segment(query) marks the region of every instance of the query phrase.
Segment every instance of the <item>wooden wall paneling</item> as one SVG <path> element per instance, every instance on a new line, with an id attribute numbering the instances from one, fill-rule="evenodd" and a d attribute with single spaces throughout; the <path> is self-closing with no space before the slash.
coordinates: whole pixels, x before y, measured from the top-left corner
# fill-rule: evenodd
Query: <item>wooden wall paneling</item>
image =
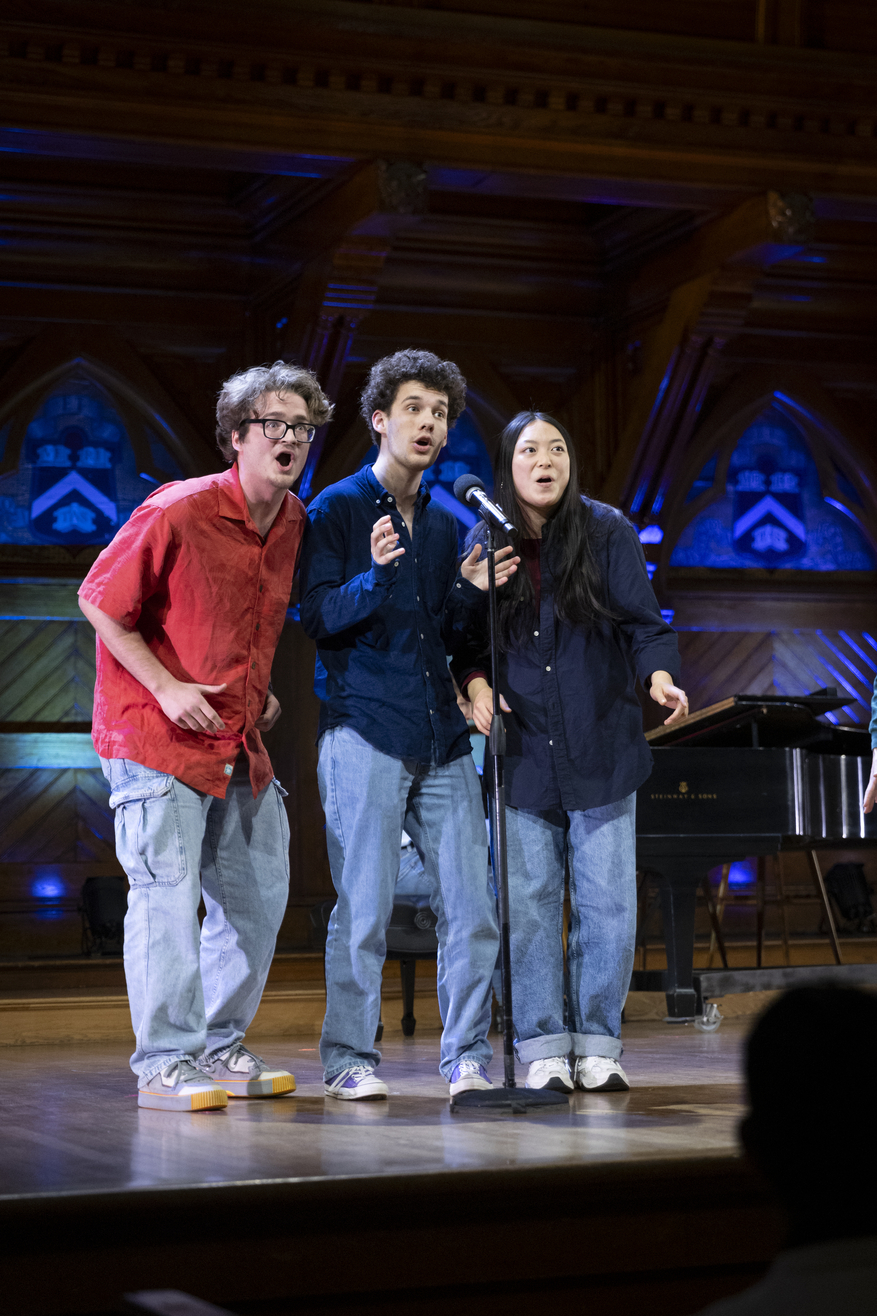
<path id="1" fill-rule="evenodd" d="M 835 686 L 840 694 L 848 693 L 857 723 L 868 725 L 875 669 L 870 667 L 852 648 L 850 640 L 865 654 L 871 647 L 861 633 L 852 635 L 836 631 L 810 631 L 778 632 L 774 640 L 775 655 L 779 672 L 778 682 L 784 685 L 788 679 L 802 683 L 813 682 L 809 689 Z M 844 721 L 849 719 L 839 712 Z M 795 692 L 802 690 L 799 684 Z"/>
<path id="2" fill-rule="evenodd" d="M 0 723 L 91 722 L 95 676 L 95 652 L 94 631 L 85 621 L 28 621 L 24 622 L 0 622 Z"/>
<path id="3" fill-rule="evenodd" d="M 60 620 L 81 621 L 83 615 L 78 605 L 77 594 L 81 581 L 45 580 L 39 583 L 17 580 L 5 580 L 0 577 L 0 663 L 4 662 L 4 656 L 12 651 L 5 646 L 14 643 L 11 635 L 4 640 L 4 626 L 11 622 L 18 624 L 27 620 L 55 621 Z"/>
<path id="4" fill-rule="evenodd" d="M 0 799 L 3 803 L 5 819 L 0 830 L 0 861 L 7 864 L 50 864 L 54 862 L 107 863 L 115 860 L 113 820 L 108 804 L 109 790 L 99 769 L 33 769 L 0 771 Z"/>
<path id="5" fill-rule="evenodd" d="M 693 711 L 735 694 L 803 694 L 827 686 L 835 686 L 840 694 L 849 693 L 849 706 L 854 710 L 853 722 L 867 726 L 874 674 L 877 669 L 877 651 L 861 632 L 814 630 L 751 632 L 684 631 L 679 633 L 683 685 L 688 694 Z M 839 712 L 840 721 L 849 722 L 851 717 Z"/>
<path id="6" fill-rule="evenodd" d="M 773 691 L 773 649 L 770 635 L 714 632 L 681 632 L 678 637 L 682 667 L 682 683 L 689 697 L 691 710 L 702 708 L 736 693 L 769 693 Z"/>
<path id="7" fill-rule="evenodd" d="M 72 769 L 34 769 L 31 773 L 26 770 L 10 770 L 19 778 L 6 798 L 16 815 L 9 818 L 0 834 L 0 861 L 24 863 L 35 862 L 45 858 L 72 861 L 81 857 L 76 853 L 77 845 L 75 801 L 76 780 Z"/>

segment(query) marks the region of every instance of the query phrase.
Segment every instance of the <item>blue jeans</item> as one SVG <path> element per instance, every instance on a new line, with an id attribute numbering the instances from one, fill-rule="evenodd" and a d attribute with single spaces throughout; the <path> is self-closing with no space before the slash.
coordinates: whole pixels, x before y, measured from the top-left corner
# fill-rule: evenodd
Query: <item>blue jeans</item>
<path id="1" fill-rule="evenodd" d="M 327 730 L 320 739 L 318 776 L 326 823 L 327 848 L 337 899 L 329 924 L 326 948 L 327 1009 L 319 1048 L 327 1081 L 351 1065 L 378 1066 L 381 1056 L 373 1044 L 378 1021 L 386 937 L 400 865 L 400 843 L 403 826 L 415 844 L 428 879 L 425 889 L 437 918 L 438 956 L 438 997 L 443 1023 L 440 1068 L 446 1079 L 463 1056 L 487 1065 L 493 1053 L 487 1038 L 490 1021 L 490 979 L 499 946 L 494 897 L 488 882 L 488 856 L 479 781 L 470 755 L 440 767 L 395 759 L 375 749 L 349 726 Z"/>
<path id="2" fill-rule="evenodd" d="M 507 809 L 507 830 L 513 1009 L 517 1056 L 522 1063 L 569 1054 L 617 1059 L 623 1054 L 620 1038 L 621 1015 L 633 968 L 636 920 L 635 793 L 615 803 L 586 811 L 540 813 L 511 808 Z M 564 1025 L 562 932 L 565 861 L 569 861 L 571 912 L 568 937 L 569 1029 Z"/>
<path id="3" fill-rule="evenodd" d="M 124 962 L 136 1047 L 130 1067 L 144 1082 L 176 1059 L 214 1055 L 243 1038 L 259 1004 L 287 903 L 289 879 L 289 830 L 280 785 L 274 780 L 253 800 L 245 754 L 236 762 L 225 800 L 194 790 L 172 776 L 125 759 L 100 760 L 111 789 L 110 804 L 115 810 L 116 852 L 130 882 L 124 941 Z M 197 914 L 202 895 L 206 912 L 200 931 Z"/>

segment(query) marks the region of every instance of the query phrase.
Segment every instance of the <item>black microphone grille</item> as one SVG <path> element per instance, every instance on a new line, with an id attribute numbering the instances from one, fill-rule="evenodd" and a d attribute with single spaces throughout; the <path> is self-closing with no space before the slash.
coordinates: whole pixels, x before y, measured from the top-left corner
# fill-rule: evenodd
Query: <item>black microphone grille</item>
<path id="1" fill-rule="evenodd" d="M 483 481 L 471 472 L 460 476 L 456 479 L 453 489 L 455 497 L 462 502 L 466 502 L 467 494 L 474 489 L 485 489 Z"/>

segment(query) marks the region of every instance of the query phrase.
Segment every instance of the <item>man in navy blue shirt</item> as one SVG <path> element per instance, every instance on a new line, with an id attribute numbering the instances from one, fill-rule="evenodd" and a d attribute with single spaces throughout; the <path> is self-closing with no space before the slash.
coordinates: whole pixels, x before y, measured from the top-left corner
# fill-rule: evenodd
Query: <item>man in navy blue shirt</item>
<path id="1" fill-rule="evenodd" d="M 301 618 L 306 633 L 318 642 L 316 690 L 322 701 L 318 769 L 331 871 L 338 899 L 329 924 L 326 952 L 327 1007 L 320 1046 L 326 1095 L 347 1100 L 386 1098 L 389 1088 L 373 1073 L 381 1058 L 373 1043 L 380 1014 L 380 989 L 403 827 L 413 841 L 429 876 L 438 923 L 438 994 L 443 1023 L 440 1069 L 455 1093 L 488 1086 L 490 986 L 498 945 L 494 897 L 490 888 L 484 814 L 466 723 L 458 707 L 446 657 L 463 641 L 445 617 L 466 617 L 467 607 L 446 609 L 448 598 L 475 607 L 486 584 L 486 563 L 475 549 L 457 571 L 457 531 L 454 517 L 431 498 L 422 473 L 437 461 L 451 427 L 465 407 L 465 382 L 456 366 L 427 352 L 408 349 L 374 365 L 362 396 L 362 412 L 380 449 L 375 464 L 324 490 L 311 504 L 301 570 Z M 516 569 L 510 548 L 498 566 L 498 581 Z"/>

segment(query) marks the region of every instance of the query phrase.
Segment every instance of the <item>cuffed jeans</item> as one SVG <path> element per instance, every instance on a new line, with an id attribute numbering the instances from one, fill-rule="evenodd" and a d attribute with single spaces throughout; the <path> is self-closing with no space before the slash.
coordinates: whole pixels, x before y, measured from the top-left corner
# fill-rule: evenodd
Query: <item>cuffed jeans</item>
<path id="1" fill-rule="evenodd" d="M 326 948 L 327 1007 L 319 1049 L 327 1081 L 352 1065 L 378 1066 L 381 1058 L 373 1043 L 380 1014 L 382 968 L 386 953 L 386 936 L 400 864 L 400 843 L 403 827 L 414 842 L 429 880 L 426 888 L 437 920 L 438 953 L 437 984 L 443 1024 L 440 1069 L 446 1079 L 462 1057 L 487 1065 L 493 1053 L 487 1038 L 490 1021 L 490 980 L 499 946 L 494 897 L 488 881 L 488 858 L 480 785 L 470 754 L 440 767 L 395 759 L 375 749 L 349 726 L 327 730 L 320 739 L 318 776 L 326 823 L 327 848 L 337 899 L 329 924 Z"/>
<path id="2" fill-rule="evenodd" d="M 615 803 L 595 809 L 565 813 L 506 809 L 513 1010 L 517 1057 L 523 1063 L 568 1054 L 618 1059 L 623 1052 L 620 1037 L 621 1015 L 633 968 L 636 920 L 635 793 Z M 564 1025 L 562 932 L 565 860 L 569 860 L 571 907 L 567 957 L 569 984 L 568 1028 Z"/>
<path id="3" fill-rule="evenodd" d="M 279 784 L 274 780 L 254 800 L 245 754 L 236 762 L 225 800 L 195 790 L 172 776 L 125 759 L 100 760 L 111 789 L 110 804 L 115 810 L 116 851 L 130 882 L 124 941 L 124 964 L 136 1046 L 130 1067 L 144 1083 L 174 1060 L 216 1055 L 243 1038 L 259 1004 L 289 896 L 289 829 Z M 202 895 L 206 912 L 200 931 L 197 914 Z"/>

